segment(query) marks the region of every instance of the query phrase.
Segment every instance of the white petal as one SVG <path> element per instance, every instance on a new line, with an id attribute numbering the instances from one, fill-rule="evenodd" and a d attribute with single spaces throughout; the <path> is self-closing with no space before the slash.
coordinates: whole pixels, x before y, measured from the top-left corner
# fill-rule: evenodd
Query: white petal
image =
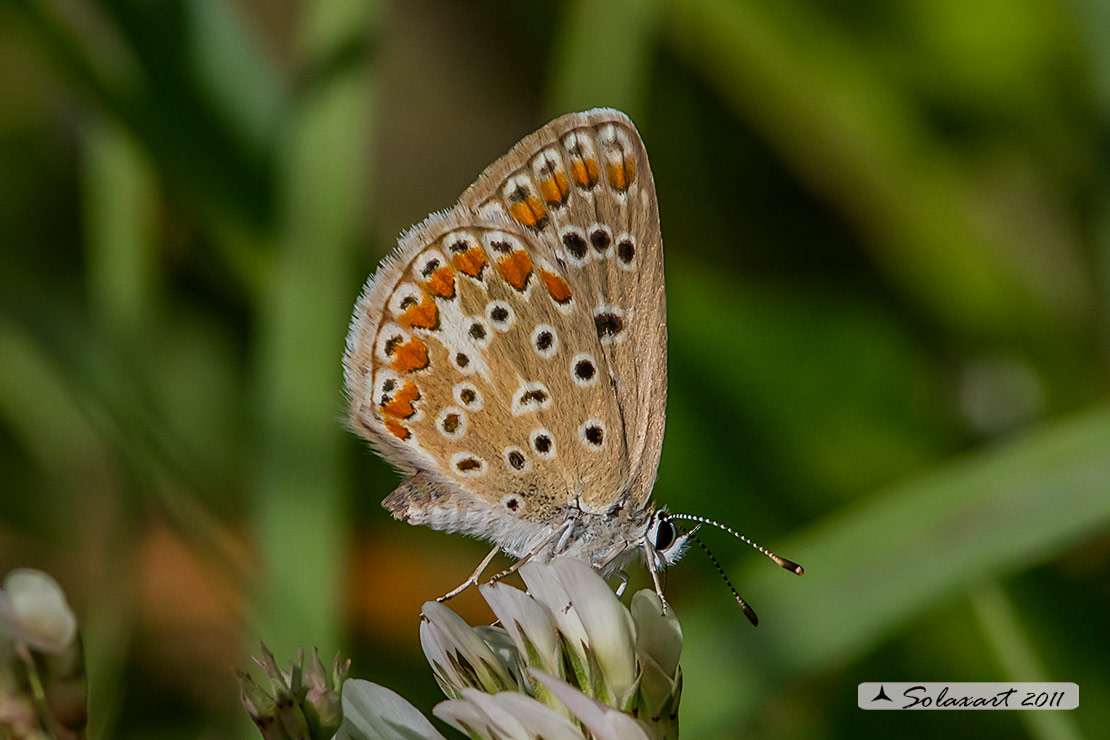
<path id="1" fill-rule="evenodd" d="M 454 652 L 449 641 L 444 638 L 441 630 L 432 625 L 428 620 L 422 620 L 419 626 L 419 634 L 421 646 L 428 664 L 432 667 L 434 674 L 446 693 L 450 695 L 456 695 L 468 682 L 459 674 L 451 657 Z"/>
<path id="2" fill-rule="evenodd" d="M 586 648 L 589 637 L 576 611 L 572 608 L 570 597 L 551 565 L 529 561 L 518 571 L 525 582 L 529 593 L 535 600 L 546 608 L 558 628 L 576 654 L 583 665 L 587 665 Z"/>
<path id="3" fill-rule="evenodd" d="M 343 723 L 333 740 L 446 740 L 422 714 L 398 694 L 384 687 L 362 680 L 351 679 L 344 682 L 342 694 Z"/>
<path id="4" fill-rule="evenodd" d="M 564 704 L 586 727 L 596 740 L 653 740 L 646 727 L 629 715 L 599 702 L 587 696 L 570 685 L 546 673 L 533 669 L 528 669 L 530 674 Z"/>
<path id="5" fill-rule="evenodd" d="M 461 699 L 455 699 L 442 702 L 436 705 L 433 710 L 434 715 L 469 737 L 478 737 L 484 740 L 500 740 L 488 723 L 488 718 L 474 703 Z"/>
<path id="6" fill-rule="evenodd" d="M 485 718 L 487 727 L 491 729 L 499 740 L 529 740 L 529 734 L 521 719 L 500 702 L 496 701 L 495 695 L 486 694 L 475 690 L 466 690 L 463 698 L 476 708 L 479 714 Z"/>
<path id="7" fill-rule="evenodd" d="M 665 674 L 656 661 L 648 655 L 640 654 L 640 660 L 641 672 L 638 686 L 639 706 L 647 713 L 641 712 L 640 716 L 654 717 L 661 716 L 666 712 L 673 711 L 672 707 L 676 705 L 677 681 L 672 677 Z"/>
<path id="8" fill-rule="evenodd" d="M 491 692 L 517 687 L 508 672 L 488 646 L 463 619 L 441 603 L 429 601 L 423 605 L 420 632 L 421 644 L 427 659 L 446 681 L 457 691 L 470 686 L 477 680 L 483 689 Z M 462 656 L 473 669 L 477 676 L 463 675 L 455 668 L 455 655 Z"/>
<path id="9" fill-rule="evenodd" d="M 657 594 L 652 589 L 644 589 L 634 595 L 631 604 L 631 614 L 635 624 L 637 648 L 651 657 L 668 676 L 673 677 L 678 666 L 683 642 L 681 627 L 672 607 L 668 605 L 667 613 L 663 615 L 661 604 Z"/>
<path id="10" fill-rule="evenodd" d="M 497 658 L 499 662 L 513 678 L 512 688 L 519 686 L 522 678 L 519 674 L 521 660 L 515 644 L 504 628 L 497 626 L 478 625 L 473 628 L 475 632 Z"/>
<path id="11" fill-rule="evenodd" d="M 17 569 L 9 573 L 0 592 L 0 628 L 16 639 L 24 642 L 36 650 L 55 654 L 60 653 L 72 644 L 77 634 L 77 620 L 67 602 L 63 591 L 54 579 L 41 571 L 26 569 Z"/>
<path id="12" fill-rule="evenodd" d="M 556 674 L 562 667 L 561 652 L 554 623 L 549 612 L 535 600 L 518 589 L 503 583 L 481 585 L 480 590 L 494 614 L 512 639 L 522 659 L 531 664 L 527 651 L 529 642 L 538 654 L 539 667 Z"/>
<path id="13" fill-rule="evenodd" d="M 444 702 L 436 706 L 434 711 L 437 716 L 464 732 L 480 730 L 499 740 L 534 740 L 539 737 L 548 740 L 583 740 L 583 735 L 572 722 L 555 710 L 526 695 L 513 692 L 503 692 L 491 695 L 468 689 L 463 692 L 463 699 Z"/>
<path id="14" fill-rule="evenodd" d="M 583 735 L 576 725 L 556 710 L 527 695 L 511 692 L 502 692 L 488 698 L 516 717 L 524 726 L 530 738 L 544 738 L 544 740 L 583 740 Z"/>
<path id="15" fill-rule="evenodd" d="M 637 673 L 634 626 L 628 610 L 617 598 L 607 583 L 589 565 L 575 558 L 554 558 L 551 565 L 568 594 L 572 605 L 589 637 L 589 647 L 601 668 L 606 685 L 611 693 L 610 699 L 615 706 L 624 707 L 635 687 Z"/>

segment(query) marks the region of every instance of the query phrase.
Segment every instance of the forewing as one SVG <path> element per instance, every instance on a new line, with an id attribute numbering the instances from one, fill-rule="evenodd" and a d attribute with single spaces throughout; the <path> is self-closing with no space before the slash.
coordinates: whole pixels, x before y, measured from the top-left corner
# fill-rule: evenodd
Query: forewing
<path id="1" fill-rule="evenodd" d="M 616 397 L 624 443 L 629 455 L 628 478 L 616 482 L 619 489 L 589 489 L 585 501 L 596 509 L 623 492 L 642 507 L 651 492 L 658 466 L 664 429 L 667 386 L 666 357 L 666 321 L 662 244 L 654 184 L 645 148 L 637 131 L 626 115 L 609 108 L 562 116 L 520 142 L 505 156 L 490 166 L 464 194 L 459 205 L 472 207 L 483 214 L 509 216 L 538 240 L 537 249 L 565 271 L 566 278 L 599 341 Z"/>

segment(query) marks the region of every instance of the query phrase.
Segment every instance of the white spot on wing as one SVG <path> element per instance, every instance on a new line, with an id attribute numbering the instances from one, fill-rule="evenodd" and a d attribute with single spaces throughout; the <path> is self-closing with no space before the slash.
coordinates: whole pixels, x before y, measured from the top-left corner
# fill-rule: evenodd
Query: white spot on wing
<path id="1" fill-rule="evenodd" d="M 593 385 L 597 382 L 600 372 L 595 359 L 588 353 L 579 353 L 572 358 L 569 365 L 569 369 L 573 382 L 580 387 L 588 387 Z"/>
<path id="2" fill-rule="evenodd" d="M 392 360 L 391 356 L 387 353 L 387 348 L 391 347 L 395 348 L 401 346 L 409 340 L 410 336 L 408 332 L 395 323 L 389 322 L 383 326 L 379 333 L 376 348 L 376 354 L 379 361 L 385 364 L 389 364 Z"/>
<path id="3" fill-rule="evenodd" d="M 486 316 L 493 327 L 501 332 L 505 332 L 512 326 L 516 319 L 516 315 L 511 306 L 507 303 L 503 301 L 491 301 L 486 308 Z"/>
<path id="4" fill-rule="evenodd" d="M 529 438 L 532 449 L 539 458 L 546 459 L 554 459 L 557 455 L 556 444 L 554 436 L 550 431 L 544 428 L 537 428 L 531 432 Z"/>
<path id="5" fill-rule="evenodd" d="M 500 202 L 496 199 L 493 199 L 481 205 L 478 210 L 479 215 L 485 218 L 508 218 L 508 215 Z"/>
<path id="6" fill-rule="evenodd" d="M 621 269 L 628 271 L 635 270 L 637 265 L 638 246 L 635 238 L 630 232 L 623 232 L 615 239 L 617 262 Z M 626 243 L 631 246 L 631 257 L 626 263 L 622 250 L 621 245 Z"/>
<path id="7" fill-rule="evenodd" d="M 482 394 L 473 383 L 464 381 L 456 384 L 453 389 L 453 397 L 458 404 L 472 411 L 477 411 L 483 409 L 484 401 Z M 473 392 L 473 400 L 468 402 L 464 394 L 468 395 Z"/>
<path id="8" fill-rule="evenodd" d="M 413 262 L 412 276 L 419 282 L 427 281 L 433 271 L 449 263 L 444 255 L 438 250 L 434 249 L 428 249 L 417 257 Z"/>
<path id="9" fill-rule="evenodd" d="M 559 251 L 560 257 L 569 264 L 576 267 L 584 267 L 592 258 L 589 242 L 586 233 L 580 228 L 576 226 L 566 226 L 559 231 L 561 247 Z"/>
<path id="10" fill-rule="evenodd" d="M 443 409 L 436 418 L 436 428 L 444 437 L 454 440 L 462 438 L 466 434 L 467 428 L 467 416 L 465 411 L 460 408 L 450 406 Z M 454 429 L 450 431 L 451 422 L 454 422 Z"/>
<path id="11" fill-rule="evenodd" d="M 488 465 L 484 459 L 473 453 L 469 452 L 460 452 L 453 455 L 450 459 L 450 469 L 457 475 L 465 477 L 479 477 L 483 475 L 487 472 Z"/>
<path id="12" fill-rule="evenodd" d="M 512 473 L 519 474 L 525 474 L 531 467 L 531 462 L 524 450 L 515 446 L 509 446 L 503 449 L 502 456 L 506 466 Z"/>
<path id="13" fill-rule="evenodd" d="M 559 342 L 558 335 L 554 327 L 547 324 L 538 324 L 532 333 L 531 338 L 532 345 L 537 354 L 546 359 L 553 357 L 558 352 Z"/>
<path id="14" fill-rule="evenodd" d="M 586 421 L 579 427 L 578 434 L 579 440 L 588 450 L 596 452 L 604 448 L 607 441 L 607 436 L 605 424 L 601 419 L 594 418 Z"/>
<path id="15" fill-rule="evenodd" d="M 511 412 L 513 417 L 547 408 L 551 405 L 551 395 L 546 386 L 539 382 L 523 382 L 514 393 Z"/>
<path id="16" fill-rule="evenodd" d="M 490 373 L 484 349 L 488 344 L 488 335 L 484 344 L 478 342 L 470 335 L 469 330 L 474 321 L 474 317 L 464 316 L 461 310 L 461 301 L 443 301 L 437 303 L 440 310 L 440 331 L 434 335 L 434 340 L 440 342 L 447 350 L 452 363 L 461 372 L 467 375 L 478 375 L 489 381 Z M 459 353 L 464 354 L 468 362 L 465 367 L 461 367 L 458 358 Z"/>
<path id="17" fill-rule="evenodd" d="M 602 303 L 593 308 L 592 315 L 596 322 L 599 316 L 610 315 L 616 318 L 620 323 L 619 329 L 615 330 L 615 333 L 599 333 L 599 339 L 602 344 L 608 344 L 614 342 L 619 342 L 625 340 L 628 319 L 625 315 L 625 312 L 618 306 Z"/>
<path id="18" fill-rule="evenodd" d="M 593 255 L 595 259 L 602 260 L 609 259 L 613 253 L 613 244 L 612 233 L 608 226 L 597 222 L 591 224 L 588 230 L 588 235 L 589 253 Z M 598 249 L 596 244 L 602 243 L 606 244 L 602 249 Z"/>
<path id="19" fill-rule="evenodd" d="M 443 238 L 443 244 L 446 251 L 452 255 L 465 253 L 470 248 L 478 245 L 478 242 L 471 232 L 463 230 L 458 230 L 450 233 Z"/>
<path id="20" fill-rule="evenodd" d="M 422 303 L 425 293 L 416 285 L 407 281 L 401 283 L 390 297 L 389 302 L 389 308 L 390 312 L 394 317 L 398 317 L 407 309 L 409 305 Z"/>

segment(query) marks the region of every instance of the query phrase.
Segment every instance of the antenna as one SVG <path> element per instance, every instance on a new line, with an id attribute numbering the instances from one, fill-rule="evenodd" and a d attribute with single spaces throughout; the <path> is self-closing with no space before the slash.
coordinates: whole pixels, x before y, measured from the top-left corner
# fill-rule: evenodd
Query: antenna
<path id="1" fill-rule="evenodd" d="M 747 618 L 753 626 L 758 626 L 758 617 L 752 608 L 739 594 L 733 586 L 717 559 L 701 539 L 692 533 L 690 533 L 689 537 L 696 542 L 706 554 L 725 583 Z"/>
<path id="2" fill-rule="evenodd" d="M 678 514 L 668 513 L 664 516 L 668 519 L 688 520 L 713 526 L 729 533 L 752 547 L 773 561 L 781 567 L 798 575 L 804 575 L 804 570 L 802 566 L 792 561 L 782 557 L 767 549 L 745 536 L 737 532 L 731 528 L 716 521 L 696 515 L 678 513 Z"/>

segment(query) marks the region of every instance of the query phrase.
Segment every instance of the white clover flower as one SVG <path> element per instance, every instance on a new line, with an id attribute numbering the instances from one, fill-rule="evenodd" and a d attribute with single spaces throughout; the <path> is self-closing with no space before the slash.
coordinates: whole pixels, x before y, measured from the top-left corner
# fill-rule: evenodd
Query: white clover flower
<path id="1" fill-rule="evenodd" d="M 87 688 L 83 656 L 76 617 L 58 583 L 47 574 L 37 570 L 17 569 L 8 574 L 0 591 L 0 737 L 21 740 L 73 740 L 84 737 Z"/>
<path id="2" fill-rule="evenodd" d="M 528 588 L 527 593 L 503 583 L 482 585 L 481 592 L 499 621 L 494 627 L 471 627 L 443 603 L 425 603 L 420 630 L 423 651 L 448 699 L 435 707 L 434 714 L 469 737 L 490 740 L 667 740 L 678 737 L 677 713 L 682 684 L 678 663 L 682 642 L 680 626 L 670 609 L 665 615 L 657 594 L 647 589 L 634 595 L 630 609 L 621 603 L 603 579 L 585 563 L 572 558 L 555 558 L 548 564 L 528 563 L 519 570 Z M 415 738 L 443 740 L 443 736 L 414 708 L 394 692 L 364 681 L 347 681 L 343 691 L 344 720 L 336 740 L 401 740 Z"/>
<path id="3" fill-rule="evenodd" d="M 8 574 L 0 591 L 0 634 L 12 640 L 25 643 L 32 649 L 43 653 L 60 654 L 72 646 L 77 634 L 77 620 L 61 588 L 53 578 L 40 571 L 28 569 L 15 569 Z"/>
<path id="4" fill-rule="evenodd" d="M 365 680 L 348 680 L 343 687 L 342 705 L 344 718 L 343 723 L 335 736 L 336 740 L 446 740 L 422 714 L 402 697 L 389 689 Z"/>

